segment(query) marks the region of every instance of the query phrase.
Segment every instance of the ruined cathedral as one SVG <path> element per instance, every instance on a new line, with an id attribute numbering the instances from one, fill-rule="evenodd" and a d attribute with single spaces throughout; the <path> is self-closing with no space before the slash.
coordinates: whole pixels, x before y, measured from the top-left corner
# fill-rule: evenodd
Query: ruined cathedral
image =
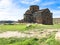
<path id="1" fill-rule="evenodd" d="M 44 9 L 39 9 L 39 6 L 35 5 L 31 5 L 29 9 L 25 12 L 24 17 L 24 19 L 23 19 L 25 23 L 33 23 L 46 24 L 53 24 L 53 21 L 52 14 L 48 8 Z"/>

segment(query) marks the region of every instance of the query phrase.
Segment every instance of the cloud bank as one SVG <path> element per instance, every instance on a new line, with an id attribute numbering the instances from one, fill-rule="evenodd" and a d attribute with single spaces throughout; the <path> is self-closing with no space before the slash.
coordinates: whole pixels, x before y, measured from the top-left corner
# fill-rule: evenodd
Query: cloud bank
<path id="1" fill-rule="evenodd" d="M 30 5 L 35 5 L 38 4 L 39 6 L 42 6 L 40 8 L 42 7 L 42 8 L 47 7 L 50 8 L 51 12 L 53 13 L 53 17 L 56 17 L 57 18 L 57 17 L 60 17 L 60 5 L 57 6 L 57 3 L 60 4 L 60 2 L 59 1 L 52 1 L 52 0 L 51 1 L 47 1 L 47 0 L 45 2 L 42 2 L 42 0 L 0 0 L 0 20 L 18 20 L 23 18 L 23 15 L 28 8 L 28 6 L 30 6 Z M 54 5 L 54 7 L 52 5 Z M 15 1 L 15 2 L 12 2 Z M 23 5 L 25 5 L 23 6 Z M 54 7 L 56 7 L 54 8 Z M 49 7 L 48 7 L 49 6 Z M 56 9 L 55 9 L 56 8 Z M 58 9 L 58 10 L 57 10 Z"/>
<path id="2" fill-rule="evenodd" d="M 60 18 L 60 10 L 53 10 L 50 12 L 53 12 L 53 18 Z"/>
<path id="3" fill-rule="evenodd" d="M 41 1 L 42 0 L 22 0 L 19 2 L 26 4 L 38 4 L 36 3 Z"/>
<path id="4" fill-rule="evenodd" d="M 24 18 L 23 17 L 23 13 L 24 13 L 26 9 L 20 8 L 17 7 L 12 1 L 13 0 L 1 0 L 0 3 L 0 20 L 16 20 Z"/>

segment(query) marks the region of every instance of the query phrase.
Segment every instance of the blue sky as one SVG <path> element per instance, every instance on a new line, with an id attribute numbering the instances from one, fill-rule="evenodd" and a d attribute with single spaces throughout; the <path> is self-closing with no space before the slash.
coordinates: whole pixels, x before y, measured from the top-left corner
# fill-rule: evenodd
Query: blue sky
<path id="1" fill-rule="evenodd" d="M 31 5 L 36 5 L 40 6 L 40 9 L 50 8 L 48 9 L 53 13 L 53 17 L 56 18 L 58 18 L 59 17 L 60 19 L 60 0 L 0 0 L 0 20 L 16 20 L 23 19 L 23 16 L 25 12 L 29 7 Z"/>

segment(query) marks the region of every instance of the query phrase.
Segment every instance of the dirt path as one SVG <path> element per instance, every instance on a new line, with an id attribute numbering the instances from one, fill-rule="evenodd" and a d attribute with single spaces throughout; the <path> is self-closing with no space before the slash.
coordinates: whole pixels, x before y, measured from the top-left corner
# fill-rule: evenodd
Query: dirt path
<path id="1" fill-rule="evenodd" d="M 47 30 L 39 31 L 35 30 L 22 32 L 14 31 L 8 31 L 1 33 L 0 34 L 0 38 L 5 38 L 14 37 L 18 38 L 23 37 L 29 37 L 27 38 L 34 37 L 38 37 L 36 38 L 41 37 L 45 37 L 49 35 L 53 32 L 58 32 L 60 29 L 58 31 L 55 29 L 56 30 L 52 29 L 45 29 Z"/>

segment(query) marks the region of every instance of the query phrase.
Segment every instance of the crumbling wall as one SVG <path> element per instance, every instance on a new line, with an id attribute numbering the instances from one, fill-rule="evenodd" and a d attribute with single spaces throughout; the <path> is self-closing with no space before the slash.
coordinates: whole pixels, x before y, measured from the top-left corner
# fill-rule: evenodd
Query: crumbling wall
<path id="1" fill-rule="evenodd" d="M 52 14 L 48 8 L 47 9 L 39 10 L 39 6 L 35 5 L 30 6 L 30 9 L 25 12 L 24 17 L 24 21 L 30 23 L 34 23 L 47 24 L 53 24 L 53 21 Z"/>

